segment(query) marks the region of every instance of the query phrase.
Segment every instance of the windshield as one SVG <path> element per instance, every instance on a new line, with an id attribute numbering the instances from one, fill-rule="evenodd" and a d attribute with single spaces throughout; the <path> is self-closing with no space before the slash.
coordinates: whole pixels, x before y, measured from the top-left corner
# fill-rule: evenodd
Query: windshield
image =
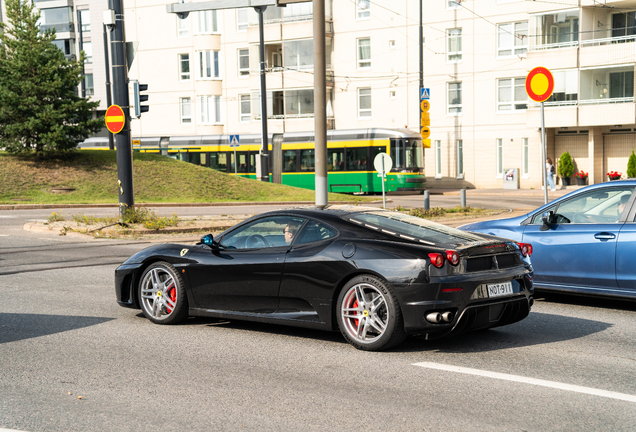
<path id="1" fill-rule="evenodd" d="M 411 240 L 417 240 L 422 243 L 434 245 L 442 245 L 452 243 L 460 243 L 483 242 L 484 238 L 476 234 L 462 231 L 417 217 L 398 212 L 380 211 L 369 211 L 371 212 L 359 213 L 349 216 L 348 219 L 353 222 L 371 229 L 377 230 L 382 232 Z"/>
<path id="2" fill-rule="evenodd" d="M 414 139 L 392 139 L 391 144 L 390 155 L 393 160 L 395 170 L 408 170 L 419 171 L 420 168 L 423 168 L 423 156 L 422 141 Z"/>

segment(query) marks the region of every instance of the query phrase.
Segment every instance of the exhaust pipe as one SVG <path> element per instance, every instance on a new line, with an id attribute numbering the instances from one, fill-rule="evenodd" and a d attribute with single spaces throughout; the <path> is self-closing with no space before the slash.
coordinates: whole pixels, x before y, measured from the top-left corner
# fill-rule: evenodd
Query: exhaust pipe
<path id="1" fill-rule="evenodd" d="M 444 312 L 442 315 L 442 319 L 446 322 L 450 322 L 452 321 L 454 317 L 454 313 L 449 311 L 448 312 Z"/>
<path id="2" fill-rule="evenodd" d="M 434 312 L 427 315 L 426 316 L 426 320 L 431 323 L 436 324 L 441 322 L 443 318 L 442 319 L 442 314 L 438 312 Z"/>

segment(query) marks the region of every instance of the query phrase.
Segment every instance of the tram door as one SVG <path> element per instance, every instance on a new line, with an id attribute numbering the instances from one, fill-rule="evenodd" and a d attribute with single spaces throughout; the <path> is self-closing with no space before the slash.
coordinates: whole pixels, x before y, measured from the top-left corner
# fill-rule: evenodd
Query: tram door
<path id="1" fill-rule="evenodd" d="M 272 182 L 280 184 L 282 183 L 282 179 L 283 161 L 282 150 L 283 134 L 273 134 L 272 150 L 272 154 L 270 155 L 272 163 L 271 167 L 272 171 Z"/>

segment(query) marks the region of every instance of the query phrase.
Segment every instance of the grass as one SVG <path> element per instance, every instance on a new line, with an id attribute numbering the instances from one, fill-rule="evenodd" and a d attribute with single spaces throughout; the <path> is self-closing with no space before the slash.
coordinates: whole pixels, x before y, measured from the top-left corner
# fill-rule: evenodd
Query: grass
<path id="1" fill-rule="evenodd" d="M 14 156 L 0 151 L 0 204 L 17 204 L 23 201 L 33 204 L 93 204 L 118 202 L 116 151 L 79 151 L 49 160 L 39 161 L 33 156 Z M 133 178 L 136 203 L 192 203 L 215 202 L 283 201 L 315 201 L 315 192 L 311 190 L 241 178 L 163 156 L 134 152 L 133 157 Z M 330 193 L 328 199 L 332 201 L 367 201 L 368 198 Z M 76 189 L 68 193 L 53 193 L 51 188 L 69 187 Z"/>

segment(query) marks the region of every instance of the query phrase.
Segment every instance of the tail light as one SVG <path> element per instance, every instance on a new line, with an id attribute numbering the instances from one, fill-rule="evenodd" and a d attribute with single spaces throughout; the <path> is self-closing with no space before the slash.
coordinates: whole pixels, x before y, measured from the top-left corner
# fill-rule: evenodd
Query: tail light
<path id="1" fill-rule="evenodd" d="M 517 243 L 520 249 L 520 251 L 523 257 L 529 257 L 531 256 L 533 252 L 533 248 L 531 244 L 527 243 Z"/>
<path id="2" fill-rule="evenodd" d="M 437 268 L 441 268 L 443 266 L 444 262 L 444 257 L 442 254 L 438 253 L 429 253 L 428 255 L 431 261 L 431 264 Z"/>
<path id="3" fill-rule="evenodd" d="M 449 262 L 451 265 L 456 266 L 459 262 L 459 256 L 457 251 L 446 251 L 446 258 Z"/>

